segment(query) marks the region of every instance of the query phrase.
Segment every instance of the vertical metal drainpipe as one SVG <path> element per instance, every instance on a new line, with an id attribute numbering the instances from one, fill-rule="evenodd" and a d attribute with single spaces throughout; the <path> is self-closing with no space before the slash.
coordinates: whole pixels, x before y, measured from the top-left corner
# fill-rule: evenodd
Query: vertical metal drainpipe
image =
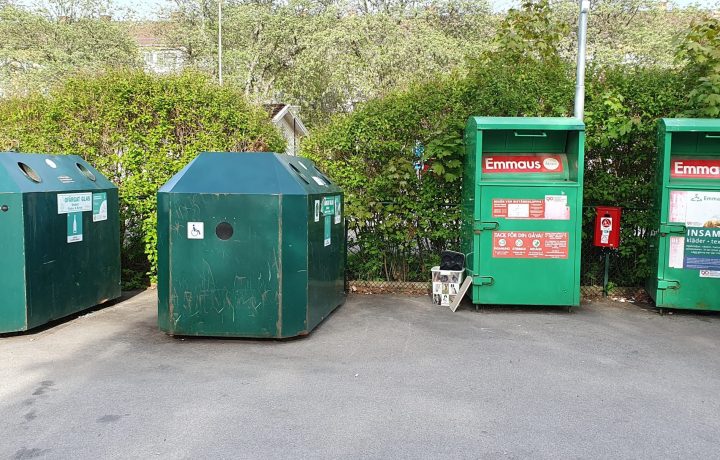
<path id="1" fill-rule="evenodd" d="M 587 21 L 590 5 L 589 0 L 580 0 L 580 12 L 578 28 L 578 47 L 577 62 L 576 87 L 574 109 L 574 116 L 583 121 L 584 115 L 585 91 L 585 79 L 587 31 Z"/>

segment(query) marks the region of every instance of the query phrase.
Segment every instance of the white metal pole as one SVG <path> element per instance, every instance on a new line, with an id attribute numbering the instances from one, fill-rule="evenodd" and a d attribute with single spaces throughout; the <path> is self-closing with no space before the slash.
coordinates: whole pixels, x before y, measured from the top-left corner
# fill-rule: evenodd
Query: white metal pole
<path id="1" fill-rule="evenodd" d="M 578 48 L 577 63 L 576 88 L 574 110 L 574 116 L 582 121 L 584 116 L 585 88 L 586 47 L 587 39 L 587 21 L 590 5 L 589 0 L 580 0 L 580 12 L 578 28 Z"/>
<path id="2" fill-rule="evenodd" d="M 218 3 L 218 80 L 220 85 L 224 84 L 223 83 L 223 77 L 222 54 L 222 0 L 219 0 Z"/>

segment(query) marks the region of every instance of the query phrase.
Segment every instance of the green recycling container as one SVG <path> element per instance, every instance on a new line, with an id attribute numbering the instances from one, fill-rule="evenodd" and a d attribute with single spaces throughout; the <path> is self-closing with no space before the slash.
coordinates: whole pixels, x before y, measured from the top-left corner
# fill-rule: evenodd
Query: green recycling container
<path id="1" fill-rule="evenodd" d="M 0 333 L 24 331 L 97 305 L 120 296 L 120 237 L 117 188 L 84 160 L 76 155 L 25 154 L 6 152 L 0 154 L 0 233 L 4 236 L 0 241 L 0 252 L 3 256 L 0 265 L 0 290 L 3 294 L 0 304 Z"/>
<path id="2" fill-rule="evenodd" d="M 651 257 L 655 266 L 647 285 L 647 290 L 658 308 L 705 310 L 720 310 L 720 119 L 661 119 L 658 128 L 658 148 L 657 191 L 655 203 L 655 212 L 657 227 Z"/>
<path id="3" fill-rule="evenodd" d="M 342 215 L 343 193 L 310 160 L 276 153 L 215 153 L 201 154 L 158 191 L 158 323 L 160 329 L 174 335 L 281 338 L 307 334 L 344 301 L 345 225 Z"/>
<path id="4" fill-rule="evenodd" d="M 466 272 L 472 279 L 472 303 L 495 305 L 576 306 L 580 304 L 580 263 L 584 160 L 584 123 L 574 118 L 472 117 L 468 121 L 465 134 L 466 154 L 463 183 L 462 234 L 462 247 L 466 257 Z"/>

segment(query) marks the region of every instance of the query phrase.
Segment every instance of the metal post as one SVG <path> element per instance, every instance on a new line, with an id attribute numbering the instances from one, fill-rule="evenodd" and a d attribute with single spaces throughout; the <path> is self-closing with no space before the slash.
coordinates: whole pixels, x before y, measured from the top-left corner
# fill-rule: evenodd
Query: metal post
<path id="1" fill-rule="evenodd" d="M 608 296 L 609 270 L 609 260 L 610 252 L 606 250 L 605 255 L 604 279 L 603 284 L 603 296 L 606 297 Z"/>
<path id="2" fill-rule="evenodd" d="M 580 11 L 578 29 L 578 49 L 577 62 L 576 85 L 574 112 L 574 116 L 582 121 L 584 117 L 585 87 L 586 48 L 587 37 L 587 19 L 590 6 L 589 0 L 580 0 Z"/>
<path id="3" fill-rule="evenodd" d="M 223 83 L 222 52 L 222 0 L 219 0 L 218 3 L 218 80 L 220 85 L 224 84 Z"/>

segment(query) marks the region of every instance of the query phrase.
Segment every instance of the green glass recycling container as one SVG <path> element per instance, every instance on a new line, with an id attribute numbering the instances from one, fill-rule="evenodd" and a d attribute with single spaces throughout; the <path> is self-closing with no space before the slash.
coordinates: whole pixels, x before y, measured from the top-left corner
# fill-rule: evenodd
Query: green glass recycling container
<path id="1" fill-rule="evenodd" d="M 121 295 L 120 266 L 120 237 L 117 187 L 80 157 L 73 155 L 26 154 L 7 152 L 0 154 L 0 235 L 0 252 L 3 256 L 0 262 L 0 291 L 4 293 L 0 305 L 0 332 L 4 333 L 28 330 L 116 298 Z"/>
<path id="2" fill-rule="evenodd" d="M 160 329 L 174 335 L 270 338 L 284 338 L 307 334 L 344 302 L 345 232 L 342 191 L 307 159 L 275 153 L 241 153 L 207 152 L 201 154 L 159 190 L 158 197 L 158 296 L 158 323 Z"/>

